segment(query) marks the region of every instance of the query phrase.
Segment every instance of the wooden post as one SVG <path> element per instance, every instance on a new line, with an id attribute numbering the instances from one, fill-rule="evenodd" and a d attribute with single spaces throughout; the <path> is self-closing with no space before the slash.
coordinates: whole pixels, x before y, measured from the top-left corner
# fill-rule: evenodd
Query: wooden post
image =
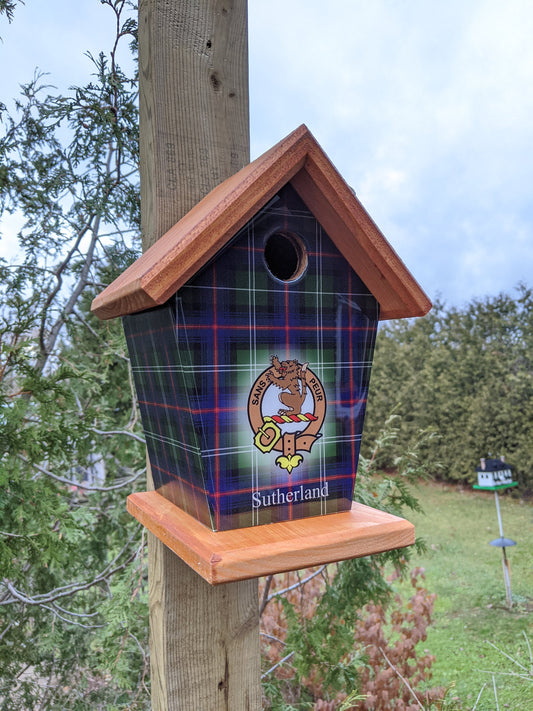
<path id="1" fill-rule="evenodd" d="M 211 189 L 249 162 L 248 60 L 247 55 L 247 0 L 141 0 L 139 10 L 141 211 L 143 248 L 147 249 Z M 257 711 L 261 705 L 257 579 L 211 587 L 156 538 L 149 534 L 149 564 L 152 707 L 155 711 Z"/>

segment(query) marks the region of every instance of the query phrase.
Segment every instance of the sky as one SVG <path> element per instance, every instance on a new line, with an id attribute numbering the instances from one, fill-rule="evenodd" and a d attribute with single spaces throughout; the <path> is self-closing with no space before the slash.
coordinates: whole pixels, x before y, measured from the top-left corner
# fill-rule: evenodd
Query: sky
<path id="1" fill-rule="evenodd" d="M 446 305 L 461 307 L 473 299 L 511 293 L 520 281 L 533 287 L 533 2 L 527 0 L 310 0 L 249 0 L 250 109 L 252 158 L 256 157 L 304 122 L 431 299 L 441 298 Z M 111 13 L 96 0 L 26 0 L 26 5 L 17 8 L 13 24 L 0 19 L 0 101 L 15 96 L 18 85 L 30 79 L 36 67 L 50 73 L 49 81 L 62 88 L 84 80 L 90 67 L 84 53 L 108 47 L 113 28 L 106 21 Z"/>

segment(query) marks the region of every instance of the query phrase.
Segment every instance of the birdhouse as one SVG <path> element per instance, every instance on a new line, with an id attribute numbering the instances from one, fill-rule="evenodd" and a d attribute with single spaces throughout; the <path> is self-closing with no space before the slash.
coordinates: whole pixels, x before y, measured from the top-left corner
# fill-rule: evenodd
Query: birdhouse
<path id="1" fill-rule="evenodd" d="M 512 466 L 505 462 L 505 458 L 502 456 L 498 459 L 490 459 L 481 458 L 480 462 L 480 466 L 476 467 L 478 482 L 477 488 L 491 488 L 500 486 L 505 487 L 516 485 L 512 477 Z"/>
<path id="2" fill-rule="evenodd" d="M 102 319 L 122 316 L 156 492 L 212 530 L 221 531 L 347 511 L 351 508 L 378 320 L 425 315 L 430 302 L 305 126 L 300 127 L 261 157 L 218 186 L 93 301 L 93 312 Z"/>

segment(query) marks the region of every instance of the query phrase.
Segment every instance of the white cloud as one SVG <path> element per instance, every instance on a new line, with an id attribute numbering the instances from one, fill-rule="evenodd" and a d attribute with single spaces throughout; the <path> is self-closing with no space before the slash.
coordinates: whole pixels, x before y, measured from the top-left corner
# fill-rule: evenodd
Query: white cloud
<path id="1" fill-rule="evenodd" d="M 511 288 L 519 279 L 530 280 L 533 272 L 533 209 L 531 195 L 533 160 L 531 117 L 533 113 L 533 43 L 529 35 L 533 24 L 533 4 L 528 0 L 411 0 L 404 2 L 389 0 L 252 0 L 249 4 L 252 153 L 255 157 L 304 121 L 431 297 L 440 291 L 448 302 L 461 302 L 471 297 Z M 51 0 L 47 3 L 31 2 L 17 8 L 14 24 L 1 26 L 0 62 L 15 69 L 0 76 L 0 97 L 12 96 L 16 83 L 30 78 L 35 64 L 66 85 L 84 78 L 88 65 L 82 51 L 102 47 L 113 28 L 102 19 L 107 13 L 96 0 Z M 484 266 L 498 271 L 498 278 L 486 280 Z"/>

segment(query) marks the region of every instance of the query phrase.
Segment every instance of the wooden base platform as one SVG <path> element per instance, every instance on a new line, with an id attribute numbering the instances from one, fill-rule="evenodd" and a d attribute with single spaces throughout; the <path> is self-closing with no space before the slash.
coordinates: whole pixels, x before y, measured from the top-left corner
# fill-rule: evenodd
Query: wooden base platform
<path id="1" fill-rule="evenodd" d="M 127 501 L 128 511 L 194 570 L 208 582 L 213 585 L 251 578 L 364 556 L 413 544 L 415 540 L 414 526 L 406 520 L 354 502 L 351 510 L 347 512 L 226 531 L 214 532 L 183 511 L 154 491 L 130 494 Z"/>

